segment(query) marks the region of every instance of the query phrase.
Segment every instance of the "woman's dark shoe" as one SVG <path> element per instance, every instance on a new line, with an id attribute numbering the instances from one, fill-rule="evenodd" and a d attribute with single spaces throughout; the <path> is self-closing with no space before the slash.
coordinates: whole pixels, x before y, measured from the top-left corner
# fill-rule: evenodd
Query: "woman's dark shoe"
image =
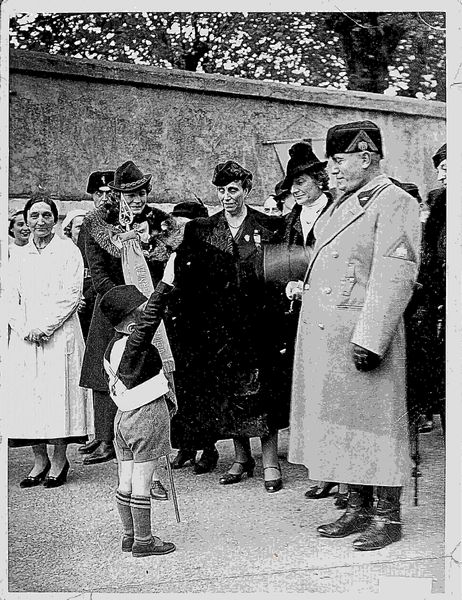
<path id="1" fill-rule="evenodd" d="M 280 474 L 279 478 L 271 480 L 264 480 L 264 487 L 268 493 L 272 493 L 280 491 L 283 487 L 281 470 L 280 465 L 276 466 L 272 466 L 264 467 L 264 470 L 272 468 L 278 470 Z"/>
<path id="2" fill-rule="evenodd" d="M 203 450 L 201 457 L 198 462 L 194 466 L 194 470 L 196 474 L 203 474 L 212 471 L 216 466 L 218 461 L 219 455 L 218 450 L 215 447 L 211 448 L 207 448 Z"/>
<path id="3" fill-rule="evenodd" d="M 339 509 L 346 509 L 346 508 L 348 504 L 348 493 L 336 493 L 335 498 L 334 505 Z"/>
<path id="4" fill-rule="evenodd" d="M 322 486 L 315 485 L 305 492 L 305 497 L 308 499 L 320 499 L 325 498 L 329 496 L 330 492 L 334 487 L 338 486 L 338 482 L 324 482 Z"/>
<path id="5" fill-rule="evenodd" d="M 151 482 L 150 493 L 151 497 L 156 500 L 168 500 L 168 495 L 167 491 L 159 480 L 154 480 Z"/>
<path id="6" fill-rule="evenodd" d="M 20 488 L 28 488 L 40 485 L 44 480 L 51 467 L 50 461 L 49 460 L 44 469 L 40 473 L 35 476 L 28 476 L 19 483 Z"/>
<path id="7" fill-rule="evenodd" d="M 254 470 L 255 466 L 255 461 L 252 457 L 243 463 L 235 460 L 233 464 L 239 464 L 241 467 L 241 471 L 237 474 L 229 473 L 229 472 L 222 475 L 219 480 L 219 484 L 225 485 L 232 484 L 240 482 L 244 474 L 247 474 L 247 477 L 253 477 Z"/>
<path id="8" fill-rule="evenodd" d="M 84 459 L 83 462 L 84 465 L 98 464 L 99 463 L 106 462 L 115 458 L 116 458 L 114 447 L 112 442 L 101 442 L 95 451 Z"/>
<path id="9" fill-rule="evenodd" d="M 191 466 L 195 464 L 196 455 L 196 451 L 191 451 L 183 449 L 180 449 L 171 464 L 173 469 L 179 469 L 185 466 L 187 462 L 190 462 Z"/>
<path id="10" fill-rule="evenodd" d="M 90 454 L 94 452 L 98 447 L 101 443 L 101 441 L 95 439 L 87 442 L 83 445 L 78 448 L 78 452 L 82 454 Z"/>
<path id="11" fill-rule="evenodd" d="M 70 467 L 68 460 L 67 459 L 59 475 L 55 477 L 53 476 L 47 476 L 44 481 L 43 486 L 47 488 L 55 488 L 60 486 L 66 483 L 67 477 L 68 472 Z"/>

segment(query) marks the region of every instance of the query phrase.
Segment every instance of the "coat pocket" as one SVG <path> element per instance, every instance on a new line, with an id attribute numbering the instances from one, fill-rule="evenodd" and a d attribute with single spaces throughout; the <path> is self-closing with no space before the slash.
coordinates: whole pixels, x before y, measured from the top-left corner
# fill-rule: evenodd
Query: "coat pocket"
<path id="1" fill-rule="evenodd" d="M 364 304 L 364 291 L 361 286 L 358 285 L 358 281 L 355 270 L 356 266 L 354 262 L 349 262 L 347 265 L 347 269 L 344 276 L 341 281 L 340 288 L 340 296 L 337 303 L 337 308 L 348 309 L 354 309 L 361 310 Z"/>

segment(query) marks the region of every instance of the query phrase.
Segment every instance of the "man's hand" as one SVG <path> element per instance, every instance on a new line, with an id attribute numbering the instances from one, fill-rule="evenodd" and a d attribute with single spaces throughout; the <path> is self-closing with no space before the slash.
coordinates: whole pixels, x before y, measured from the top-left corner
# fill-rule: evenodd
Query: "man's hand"
<path id="1" fill-rule="evenodd" d="M 77 312 L 80 313 L 84 310 L 86 306 L 86 302 L 84 296 L 82 296 L 79 302 L 78 309 L 77 307 Z"/>
<path id="2" fill-rule="evenodd" d="M 300 279 L 299 281 L 289 281 L 286 286 L 285 291 L 286 295 L 289 300 L 301 300 L 302 296 L 303 287 L 303 283 Z"/>
<path id="3" fill-rule="evenodd" d="M 353 359 L 357 370 L 366 372 L 377 368 L 381 360 L 380 356 L 360 346 L 353 344 Z"/>
<path id="4" fill-rule="evenodd" d="M 173 285 L 174 277 L 174 265 L 176 256 L 176 252 L 173 252 L 170 256 L 165 266 L 163 275 L 162 280 L 165 283 L 171 286 Z"/>
<path id="5" fill-rule="evenodd" d="M 48 337 L 39 329 L 38 328 L 34 328 L 26 335 L 24 339 L 29 342 L 32 343 L 39 345 L 43 342 L 47 341 Z"/>

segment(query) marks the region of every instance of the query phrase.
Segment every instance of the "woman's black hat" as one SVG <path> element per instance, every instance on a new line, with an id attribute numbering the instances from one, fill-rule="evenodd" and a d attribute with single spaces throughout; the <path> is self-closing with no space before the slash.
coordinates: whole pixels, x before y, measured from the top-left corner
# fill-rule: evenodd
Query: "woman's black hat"
<path id="1" fill-rule="evenodd" d="M 223 163 L 219 163 L 215 168 L 212 180 L 212 184 L 218 187 L 227 185 L 233 181 L 241 181 L 244 186 L 249 189 L 251 188 L 253 178 L 252 173 L 243 167 L 239 163 L 229 160 Z"/>
<path id="2" fill-rule="evenodd" d="M 132 285 L 120 285 L 112 288 L 107 292 L 103 296 L 100 303 L 100 309 L 112 326 L 116 326 L 120 323 L 134 310 L 147 301 L 147 298 L 140 292 L 136 286 Z"/>
<path id="3" fill-rule="evenodd" d="M 113 183 L 109 183 L 109 187 L 114 190 L 121 192 L 134 192 L 146 186 L 150 181 L 152 177 L 152 174 L 143 174 L 141 170 L 135 165 L 133 161 L 127 161 L 116 169 Z"/>
<path id="4" fill-rule="evenodd" d="M 298 142 L 289 149 L 289 160 L 287 164 L 286 176 L 282 183 L 282 189 L 290 190 L 294 178 L 303 173 L 307 173 L 324 169 L 327 165 L 327 161 L 319 161 L 319 160 L 313 151 L 311 144 L 304 142 Z"/>
<path id="5" fill-rule="evenodd" d="M 86 192 L 91 195 L 104 187 L 103 191 L 110 191 L 108 186 L 114 179 L 114 171 L 96 171 L 91 173 L 88 179 Z"/>
<path id="6" fill-rule="evenodd" d="M 442 161 L 447 159 L 447 155 L 446 144 L 445 142 L 438 150 L 432 158 L 433 162 L 435 168 L 438 168 L 439 165 Z"/>
<path id="7" fill-rule="evenodd" d="M 207 209 L 204 204 L 194 201 L 187 201 L 176 204 L 171 214 L 176 217 L 184 217 L 189 219 L 193 219 L 201 217 L 208 217 L 208 213 Z"/>

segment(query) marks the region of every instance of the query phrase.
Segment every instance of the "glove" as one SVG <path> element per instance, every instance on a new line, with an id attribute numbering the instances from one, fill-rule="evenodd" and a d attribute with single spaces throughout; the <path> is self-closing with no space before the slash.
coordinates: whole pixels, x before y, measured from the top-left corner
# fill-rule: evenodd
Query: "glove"
<path id="1" fill-rule="evenodd" d="M 173 285 L 174 277 L 174 265 L 176 256 L 176 252 L 173 252 L 170 256 L 165 266 L 163 275 L 162 280 L 165 283 L 171 286 Z"/>
<path id="2" fill-rule="evenodd" d="M 365 372 L 370 371 L 378 367 L 381 359 L 380 356 L 360 346 L 353 344 L 353 360 L 357 370 Z"/>

